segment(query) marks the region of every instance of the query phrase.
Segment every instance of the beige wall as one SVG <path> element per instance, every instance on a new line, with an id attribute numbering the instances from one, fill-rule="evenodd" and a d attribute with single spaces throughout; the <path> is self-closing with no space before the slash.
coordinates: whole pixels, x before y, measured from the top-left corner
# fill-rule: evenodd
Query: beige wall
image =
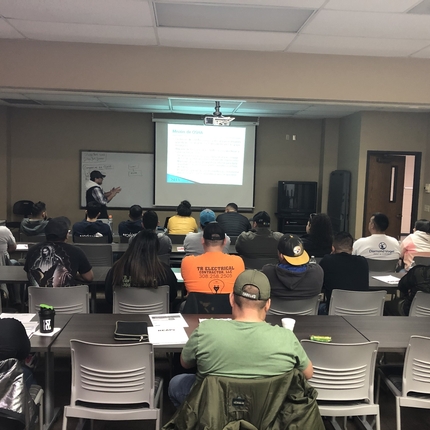
<path id="1" fill-rule="evenodd" d="M 43 42 L 1 39 L 0 44 L 2 59 L 0 66 L 0 87 L 89 91 L 112 91 L 148 94 L 161 94 L 237 98 L 290 99 L 352 102 L 430 103 L 430 60 L 424 59 L 320 55 L 243 51 L 188 49 L 73 43 Z"/>
<path id="2" fill-rule="evenodd" d="M 11 215 L 11 207 L 15 201 L 22 199 L 41 200 L 47 203 L 49 216 L 67 215 L 73 222 L 83 218 L 83 213 L 79 206 L 79 162 L 80 150 L 97 150 L 153 152 L 154 128 L 150 114 L 112 113 L 87 111 L 20 109 L 12 108 L 10 126 L 11 134 L 11 197 L 7 205 L 9 209 L 8 219 L 14 219 Z M 255 210 L 267 210 L 273 219 L 272 225 L 276 230 L 277 180 L 300 180 L 319 181 L 321 120 L 301 120 L 262 118 L 257 130 Z M 127 210 L 111 210 L 115 223 L 127 218 Z M 297 135 L 297 141 L 286 141 L 285 137 L 288 133 Z M 159 211 L 160 221 L 164 222 L 164 217 L 173 213 Z M 189 200 L 193 203 L 193 197 L 189 196 Z M 4 188 L 0 186 L 0 193 Z"/>
<path id="3" fill-rule="evenodd" d="M 7 168 L 8 170 L 8 153 L 7 149 L 8 147 L 7 140 L 8 132 L 7 109 L 0 106 L 0 185 L 0 219 L 7 219 L 7 207 L 8 209 L 7 201 L 8 179 Z"/>

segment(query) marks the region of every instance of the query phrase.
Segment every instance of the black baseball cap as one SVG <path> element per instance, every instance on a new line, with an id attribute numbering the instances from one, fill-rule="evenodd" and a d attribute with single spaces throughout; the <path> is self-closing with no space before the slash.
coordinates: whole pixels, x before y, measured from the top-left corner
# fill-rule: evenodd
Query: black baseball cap
<path id="1" fill-rule="evenodd" d="M 290 264 L 296 266 L 307 264 L 309 261 L 309 256 L 305 250 L 302 242 L 298 236 L 291 234 L 284 234 L 280 239 L 278 243 L 278 251 L 282 254 L 284 259 Z"/>
<path id="2" fill-rule="evenodd" d="M 47 239 L 50 240 L 54 240 L 59 239 L 63 240 L 67 235 L 68 231 L 70 228 L 71 224 L 70 220 L 66 217 L 62 216 L 63 217 L 58 217 L 50 219 L 47 224 L 44 231 Z"/>
<path id="3" fill-rule="evenodd" d="M 225 233 L 221 226 L 216 221 L 212 221 L 207 224 L 204 228 L 203 233 L 203 238 L 207 240 L 224 240 L 225 238 Z"/>
<path id="4" fill-rule="evenodd" d="M 105 178 L 106 176 L 107 175 L 103 175 L 100 171 L 96 170 L 95 170 L 90 173 L 90 180 L 94 181 L 93 180 L 95 179 L 100 178 Z"/>
<path id="5" fill-rule="evenodd" d="M 270 226 L 270 217 L 268 213 L 264 211 L 261 211 L 254 215 L 253 220 L 253 221 L 257 223 L 257 225 Z"/>

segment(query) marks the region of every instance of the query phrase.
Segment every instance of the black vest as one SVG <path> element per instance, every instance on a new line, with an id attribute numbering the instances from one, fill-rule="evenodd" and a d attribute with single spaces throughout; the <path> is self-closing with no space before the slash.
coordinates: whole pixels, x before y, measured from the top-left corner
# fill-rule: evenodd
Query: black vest
<path id="1" fill-rule="evenodd" d="M 94 197 L 92 192 L 98 186 L 93 186 L 86 191 L 86 201 L 88 206 L 88 203 L 93 201 L 97 201 Z M 104 205 L 102 204 L 99 218 L 108 219 L 108 214 L 106 205 Z"/>

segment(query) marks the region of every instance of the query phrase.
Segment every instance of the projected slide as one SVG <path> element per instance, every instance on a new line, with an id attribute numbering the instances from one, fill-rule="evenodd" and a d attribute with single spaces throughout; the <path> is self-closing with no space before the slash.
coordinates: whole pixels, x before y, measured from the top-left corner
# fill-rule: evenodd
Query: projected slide
<path id="1" fill-rule="evenodd" d="M 168 124 L 167 170 L 166 183 L 184 183 L 226 185 L 243 185 L 244 156 L 245 148 L 246 127 L 229 128 L 179 124 Z"/>

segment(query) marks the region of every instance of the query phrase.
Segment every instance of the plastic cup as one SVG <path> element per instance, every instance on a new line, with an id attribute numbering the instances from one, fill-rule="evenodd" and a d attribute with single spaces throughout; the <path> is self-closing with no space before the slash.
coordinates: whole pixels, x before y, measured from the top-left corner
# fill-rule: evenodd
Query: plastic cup
<path id="1" fill-rule="evenodd" d="M 295 324 L 296 320 L 292 318 L 282 318 L 281 320 L 282 326 L 286 329 L 293 331 L 294 329 Z"/>
<path id="2" fill-rule="evenodd" d="M 39 313 L 40 325 L 39 329 L 41 333 L 52 333 L 54 329 L 54 323 L 55 311 L 52 307 L 52 309 L 40 308 Z"/>

